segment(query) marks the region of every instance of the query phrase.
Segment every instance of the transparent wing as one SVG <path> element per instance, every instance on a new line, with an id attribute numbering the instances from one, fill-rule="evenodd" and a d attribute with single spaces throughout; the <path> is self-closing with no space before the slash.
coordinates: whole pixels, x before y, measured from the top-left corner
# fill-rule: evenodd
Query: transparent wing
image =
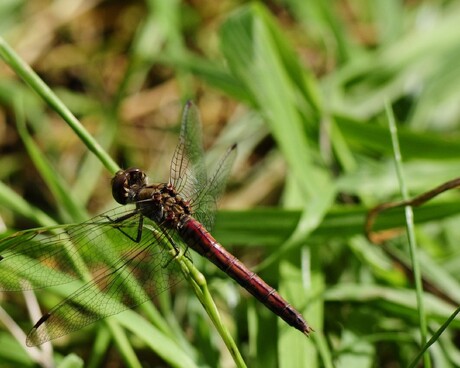
<path id="1" fill-rule="evenodd" d="M 205 185 L 198 190 L 195 196 L 191 201 L 191 205 L 194 213 L 193 216 L 205 226 L 207 230 L 211 230 L 213 226 L 215 214 L 217 206 L 217 202 L 221 196 L 225 188 L 225 185 L 233 164 L 236 157 L 236 143 L 230 147 L 217 165 L 213 175 Z"/>
<path id="2" fill-rule="evenodd" d="M 37 288 L 66 283 L 80 277 L 83 269 L 87 267 L 92 274 L 96 276 L 100 270 L 112 265 L 116 264 L 122 254 L 130 252 L 138 247 L 137 243 L 132 240 L 138 238 L 140 219 L 140 215 L 133 208 L 119 207 L 79 224 L 74 224 L 45 228 L 33 229 L 16 233 L 0 241 L 0 290 L 21 290 L 29 288 Z M 23 278 L 27 280 L 32 284 L 28 286 L 22 283 Z M 115 219 L 125 218 L 121 223 Z"/>
<path id="3" fill-rule="evenodd" d="M 132 249 L 110 269 L 105 271 L 92 281 L 83 286 L 55 307 L 38 321 L 27 337 L 27 345 L 35 346 L 80 329 L 100 319 L 116 314 L 145 302 L 179 282 L 182 278 L 178 268 L 167 248 L 166 243 L 172 241 L 170 235 L 160 229 L 153 223 L 146 220 L 149 224 L 136 249 Z"/>
<path id="4" fill-rule="evenodd" d="M 178 144 L 173 155 L 170 170 L 170 182 L 185 199 L 189 200 L 195 196 L 197 190 L 201 187 L 205 185 L 207 179 L 202 142 L 201 124 L 197 107 L 189 100 L 184 109 L 182 118 L 180 135 Z"/>
<path id="5" fill-rule="evenodd" d="M 236 144 L 229 148 L 227 152 L 217 166 L 214 174 L 208 181 L 207 179 L 201 133 L 201 125 L 198 111 L 195 105 L 189 101 L 184 108 L 179 143 L 175 150 L 171 164 L 170 173 L 170 182 L 181 195 L 185 199 L 189 201 L 194 213 L 194 217 L 204 225 L 209 231 L 212 227 L 218 200 L 224 190 L 226 181 L 232 165 L 236 156 Z"/>
<path id="6" fill-rule="evenodd" d="M 178 282 L 182 279 L 182 275 L 172 259 L 177 248 L 181 243 L 177 234 L 168 231 L 142 215 L 132 208 L 121 207 L 95 217 L 85 223 L 22 231 L 0 241 L 0 290 L 18 290 L 32 288 L 37 288 L 69 282 L 81 277 L 82 271 L 85 267 L 89 270 L 92 281 L 84 285 L 40 319 L 29 334 L 27 341 L 28 345 L 33 346 L 77 330 L 100 319 L 138 305 L 154 297 Z M 30 282 L 26 284 L 24 278 Z"/>

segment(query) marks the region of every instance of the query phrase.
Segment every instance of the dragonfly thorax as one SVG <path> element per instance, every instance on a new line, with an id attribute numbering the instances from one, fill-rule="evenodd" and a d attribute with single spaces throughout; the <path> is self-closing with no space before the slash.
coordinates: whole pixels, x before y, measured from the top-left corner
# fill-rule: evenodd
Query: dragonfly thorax
<path id="1" fill-rule="evenodd" d="M 191 213 L 189 203 L 182 198 L 171 184 L 163 183 L 155 184 L 147 185 L 138 192 L 136 204 L 143 214 L 158 223 L 160 223 L 169 228 L 177 228 Z"/>
<path id="2" fill-rule="evenodd" d="M 147 217 L 158 223 L 170 228 L 177 228 L 181 222 L 185 221 L 185 216 L 191 215 L 191 209 L 188 201 L 183 199 L 172 185 L 167 183 L 153 184 L 148 185 L 145 173 L 136 168 L 118 171 L 112 181 L 112 193 L 115 200 L 119 203 L 125 205 L 133 202 L 141 212 Z"/>

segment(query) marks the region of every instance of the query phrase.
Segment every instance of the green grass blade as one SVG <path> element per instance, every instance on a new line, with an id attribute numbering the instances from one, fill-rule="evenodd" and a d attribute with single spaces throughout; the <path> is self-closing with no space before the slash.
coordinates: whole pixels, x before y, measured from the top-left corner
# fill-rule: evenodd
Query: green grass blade
<path id="1" fill-rule="evenodd" d="M 61 212 L 64 212 L 64 216 L 66 222 L 81 221 L 85 220 L 88 216 L 82 205 L 77 202 L 72 196 L 70 188 L 66 186 L 63 180 L 47 160 L 27 131 L 23 106 L 16 106 L 17 120 L 17 130 L 28 152 L 30 158 L 31 158 L 42 177 L 53 194 Z"/>
<path id="2" fill-rule="evenodd" d="M 421 272 L 414 227 L 414 215 L 411 207 L 406 205 L 405 210 L 407 232 L 412 266 L 413 271 L 417 298 L 419 322 L 420 323 L 421 345 L 425 345 L 427 340 L 427 326 L 423 296 L 423 289 Z M 402 165 L 402 159 L 397 135 L 397 131 L 394 116 L 387 103 L 386 105 L 386 109 L 394 152 L 396 169 L 401 190 L 403 200 L 409 200 L 409 196 L 405 182 Z M 430 355 L 428 353 L 424 355 L 424 361 L 425 367 L 431 367 Z"/>
<path id="3" fill-rule="evenodd" d="M 315 83 L 306 72 L 300 68 L 286 40 L 281 33 L 263 7 L 253 4 L 238 10 L 221 28 L 221 48 L 234 75 L 244 83 L 247 90 L 251 92 L 253 102 L 265 118 L 294 176 L 307 197 L 314 197 L 323 185 L 327 185 L 327 175 L 314 162 L 315 153 L 313 153 L 306 135 L 307 126 L 305 120 L 305 115 L 313 120 L 313 125 L 317 122 L 318 110 L 317 93 L 313 87 Z M 301 101 L 300 95 L 305 96 Z"/>
<path id="4" fill-rule="evenodd" d="M 62 102 L 28 65 L 22 60 L 6 42 L 3 38 L 0 37 L 0 55 L 7 64 L 38 94 L 60 115 L 79 137 L 82 141 L 99 159 L 103 164 L 111 173 L 115 173 L 119 168 L 118 166 L 106 152 L 92 137 L 70 111 Z"/>

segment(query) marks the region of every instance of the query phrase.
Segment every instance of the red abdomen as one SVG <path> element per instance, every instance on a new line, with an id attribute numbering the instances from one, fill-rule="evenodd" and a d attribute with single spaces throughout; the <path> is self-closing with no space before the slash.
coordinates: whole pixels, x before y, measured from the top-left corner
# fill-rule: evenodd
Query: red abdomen
<path id="1" fill-rule="evenodd" d="M 193 218 L 187 216 L 178 230 L 179 233 L 187 245 L 201 255 L 207 258 L 223 271 L 231 277 L 268 308 L 289 324 L 304 333 L 307 334 L 312 331 L 299 312 L 292 307 L 278 294 L 276 290 L 264 282 L 258 275 L 251 271 L 242 263 L 215 240 L 207 230 L 197 221 Z"/>

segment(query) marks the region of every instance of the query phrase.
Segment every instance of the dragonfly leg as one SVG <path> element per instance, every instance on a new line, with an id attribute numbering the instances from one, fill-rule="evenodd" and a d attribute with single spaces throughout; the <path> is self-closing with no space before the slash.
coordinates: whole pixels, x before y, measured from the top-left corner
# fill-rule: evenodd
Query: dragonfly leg
<path id="1" fill-rule="evenodd" d="M 143 216 L 144 215 L 140 214 L 138 225 L 136 238 L 132 237 L 130 234 L 126 233 L 123 229 L 118 226 L 114 226 L 114 227 L 130 239 L 137 243 L 139 243 L 142 237 L 143 220 Z M 118 218 L 114 219 L 110 218 L 110 216 L 105 216 L 108 220 L 114 224 L 121 224 L 121 222 L 137 214 L 137 212 L 132 212 Z"/>
<path id="2" fill-rule="evenodd" d="M 189 247 L 188 244 L 184 252 L 184 256 L 191 262 L 193 262 L 193 259 L 191 257 L 190 252 L 188 252 Z"/>
<path id="3" fill-rule="evenodd" d="M 171 258 L 171 259 L 167 261 L 165 265 L 162 265 L 163 268 L 166 268 L 170 263 L 172 261 L 178 257 L 180 256 L 181 252 L 180 253 L 180 248 L 168 233 L 164 231 L 163 233 L 173 248 L 175 252 L 175 253 Z"/>
<path id="4" fill-rule="evenodd" d="M 117 218 L 111 218 L 110 216 L 106 215 L 102 216 L 106 218 L 111 222 L 114 223 L 120 223 L 123 221 L 132 217 L 138 213 L 139 212 L 135 210 L 133 211 L 128 213 L 124 215 Z"/>

